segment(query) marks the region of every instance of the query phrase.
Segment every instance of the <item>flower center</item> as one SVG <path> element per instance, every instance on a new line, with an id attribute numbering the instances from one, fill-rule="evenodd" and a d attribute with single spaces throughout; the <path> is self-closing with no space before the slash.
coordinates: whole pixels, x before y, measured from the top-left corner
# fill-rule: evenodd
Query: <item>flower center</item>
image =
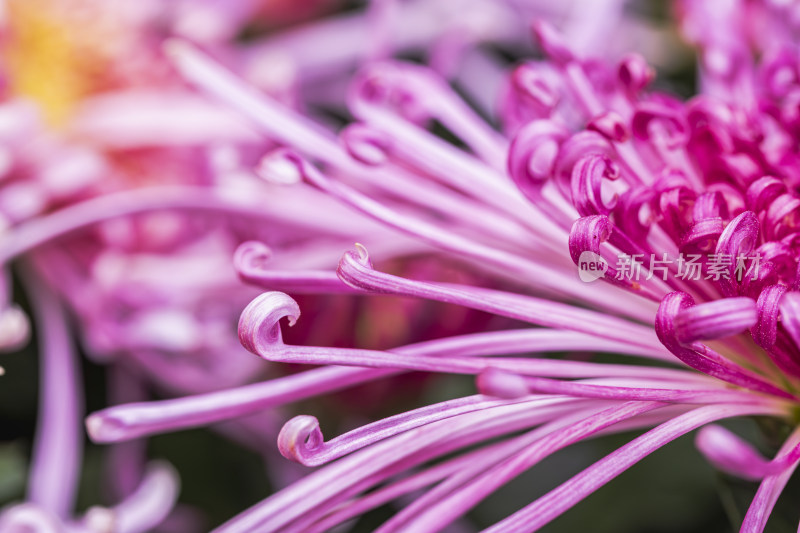
<path id="1" fill-rule="evenodd" d="M 46 120 L 54 127 L 63 126 L 70 118 L 80 100 L 90 94 L 107 87 L 110 78 L 108 74 L 114 42 L 121 37 L 110 32 L 113 21 L 90 7 L 86 1 L 36 0 L 9 0 L 7 4 L 6 23 L 2 56 L 8 75 L 8 90 L 11 96 L 29 98 L 39 105 Z"/>

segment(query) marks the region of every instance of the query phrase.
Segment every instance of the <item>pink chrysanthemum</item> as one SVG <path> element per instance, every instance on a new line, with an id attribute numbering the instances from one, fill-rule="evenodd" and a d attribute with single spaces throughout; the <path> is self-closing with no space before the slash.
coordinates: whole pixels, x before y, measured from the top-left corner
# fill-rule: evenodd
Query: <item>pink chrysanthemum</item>
<path id="1" fill-rule="evenodd" d="M 583 58 L 548 23 L 535 23 L 534 30 L 547 60 L 524 63 L 513 72 L 502 100 L 503 134 L 494 130 L 431 69 L 396 61 L 374 62 L 365 68 L 349 94 L 350 111 L 357 121 L 341 131 L 338 142 L 309 119 L 260 94 L 183 42 L 170 43 L 170 54 L 185 77 L 248 118 L 269 138 L 285 146 L 264 157 L 257 172 L 271 182 L 310 184 L 398 232 L 494 276 L 505 289 L 403 278 L 374 269 L 364 245 L 344 254 L 337 271 L 272 268 L 265 246 L 251 242 L 238 249 L 237 268 L 248 283 L 289 292 L 387 294 L 426 299 L 479 310 L 537 326 L 447 337 L 383 351 L 285 344 L 279 323 L 285 317 L 292 326 L 301 314 L 297 302 L 283 292 L 264 292 L 245 309 L 238 327 L 244 347 L 267 360 L 321 367 L 267 383 L 168 402 L 113 408 L 89 418 L 93 438 L 107 440 L 200 424 L 411 370 L 476 375 L 479 394 L 439 403 L 377 421 L 326 441 L 315 417 L 299 416 L 285 423 L 277 442 L 283 456 L 309 466 L 326 465 L 223 525 L 218 531 L 325 531 L 385 502 L 414 493 L 415 497 L 378 531 L 438 531 L 448 526 L 506 482 L 572 443 L 606 433 L 646 428 L 646 432 L 492 527 L 489 531 L 535 531 L 653 451 L 699 427 L 698 446 L 721 469 L 762 482 L 742 525 L 742 531 L 762 531 L 780 492 L 800 461 L 800 430 L 794 431 L 771 461 L 713 421 L 762 414 L 796 427 L 800 371 L 800 297 L 797 292 L 797 90 L 796 8 L 779 2 L 682 3 L 683 28 L 701 49 L 701 94 L 685 102 L 665 93 L 646 90 L 654 74 L 639 55 L 627 55 L 615 65 Z M 532 354 L 574 350 L 628 354 L 632 364 L 536 358 Z M 588 252 L 605 283 L 585 284 L 574 269 Z M 434 121 L 458 140 L 453 144 L 430 132 Z M 696 264 L 696 277 L 686 277 L 689 262 Z"/>

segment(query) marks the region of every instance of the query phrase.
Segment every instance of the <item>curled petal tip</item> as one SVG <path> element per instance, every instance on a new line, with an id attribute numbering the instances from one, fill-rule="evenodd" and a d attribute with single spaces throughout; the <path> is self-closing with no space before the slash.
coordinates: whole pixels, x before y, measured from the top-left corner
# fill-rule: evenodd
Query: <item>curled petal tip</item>
<path id="1" fill-rule="evenodd" d="M 514 89 L 540 106 L 544 109 L 549 110 L 553 109 L 559 102 L 559 95 L 536 70 L 529 65 L 523 64 L 516 68 L 511 75 L 511 79 Z"/>
<path id="2" fill-rule="evenodd" d="M 619 80 L 626 89 L 631 93 L 637 93 L 646 87 L 655 78 L 655 71 L 640 54 L 633 53 L 625 56 L 619 64 L 618 73 Z"/>
<path id="3" fill-rule="evenodd" d="M 375 285 L 375 271 L 366 248 L 361 243 L 355 243 L 355 251 L 349 251 L 345 252 L 339 262 L 337 269 L 337 274 L 340 280 L 350 287 L 360 290 L 365 290 L 371 292 L 386 292 L 385 289 L 378 289 Z"/>
<path id="4" fill-rule="evenodd" d="M 320 428 L 318 418 L 307 415 L 301 415 L 293 418 L 286 423 L 281 430 L 278 437 L 278 447 L 280 452 L 285 458 L 299 463 L 308 465 L 307 457 L 309 452 L 312 452 L 320 447 L 324 442 L 324 438 Z"/>
<path id="5" fill-rule="evenodd" d="M 262 269 L 267 261 L 272 257 L 272 250 L 266 245 L 259 241 L 246 241 L 239 245 L 235 251 L 233 260 L 235 269 L 241 274 L 246 274 L 253 271 Z"/>
<path id="6" fill-rule="evenodd" d="M 720 237 L 717 245 L 716 252 L 734 256 L 741 254 L 747 254 L 753 251 L 758 240 L 760 225 L 757 216 L 751 211 L 744 211 L 728 223 Z"/>
<path id="7" fill-rule="evenodd" d="M 578 161 L 573 170 L 571 181 L 572 197 L 578 211 L 582 216 L 599 215 L 608 215 L 615 207 L 619 198 L 617 194 L 609 196 L 603 189 L 603 180 L 616 181 L 620 176 L 619 166 L 606 156 L 598 154 L 592 154 L 586 156 Z"/>
<path id="8" fill-rule="evenodd" d="M 564 40 L 563 36 L 550 23 L 540 19 L 536 19 L 532 24 L 532 29 L 536 40 L 547 56 L 557 63 L 564 65 L 574 60 L 574 55 Z"/>
<path id="9" fill-rule="evenodd" d="M 674 149 L 686 145 L 689 138 L 689 130 L 686 117 L 679 111 L 663 103 L 647 102 L 639 105 L 633 115 L 631 122 L 631 131 L 635 138 L 648 142 L 656 133 L 662 139 L 668 149 Z"/>
<path id="10" fill-rule="evenodd" d="M 86 512 L 83 521 L 83 525 L 90 531 L 114 531 L 116 529 L 116 517 L 113 509 L 100 506 L 90 506 Z"/>
<path id="11" fill-rule="evenodd" d="M 368 251 L 364 245 L 360 243 L 355 243 L 355 247 L 358 257 L 359 261 L 362 265 L 372 267 Z"/>
<path id="12" fill-rule="evenodd" d="M 518 131 L 512 142 L 508 153 L 507 166 L 508 171 L 515 183 L 526 196 L 533 202 L 538 202 L 542 186 L 553 174 L 561 143 L 567 135 L 563 127 L 550 120 L 536 120 L 527 124 Z"/>
<path id="13" fill-rule="evenodd" d="M 15 306 L 6 309 L 0 312 L 0 349 L 11 350 L 19 348 L 28 342 L 30 335 L 30 323 L 28 317 L 23 310 Z"/>
<path id="14" fill-rule="evenodd" d="M 611 145 L 608 140 L 602 135 L 595 131 L 586 130 L 574 134 L 564 141 L 560 149 L 556 164 L 555 170 L 557 176 L 562 176 L 568 180 L 572 173 L 575 166 L 579 160 L 589 155 L 598 154 L 611 156 L 613 152 Z"/>
<path id="15" fill-rule="evenodd" d="M 126 425 L 123 421 L 114 416 L 110 416 L 103 411 L 89 415 L 85 420 L 85 425 L 89 438 L 96 443 L 109 443 L 127 440 L 126 430 L 125 432 Z"/>
<path id="16" fill-rule="evenodd" d="M 696 222 L 691 225 L 680 240 L 679 250 L 684 254 L 688 255 L 695 254 L 708 254 L 715 250 L 718 245 L 719 239 L 724 230 L 724 223 L 722 219 L 718 217 L 713 217 Z"/>
<path id="17" fill-rule="evenodd" d="M 358 109 L 362 104 L 382 106 L 393 110 L 413 122 L 423 121 L 429 118 L 436 104 L 436 97 L 441 81 L 429 71 L 419 66 L 396 62 L 386 61 L 373 64 L 364 69 L 354 85 L 350 97 L 350 104 L 353 109 Z"/>
<path id="18" fill-rule="evenodd" d="M 630 131 L 620 115 L 613 111 L 607 111 L 593 118 L 587 125 L 587 129 L 598 132 L 610 141 L 619 143 L 624 142 L 630 137 Z"/>
<path id="19" fill-rule="evenodd" d="M 731 258 L 726 272 L 727 276 L 719 282 L 724 293 L 729 296 L 742 293 L 743 285 L 743 277 L 747 277 L 746 265 L 742 258 L 751 255 L 758 241 L 759 229 L 758 217 L 751 211 L 745 211 L 729 222 L 717 241 L 716 252 L 718 256 L 726 256 Z"/>
<path id="20" fill-rule="evenodd" d="M 351 157 L 366 165 L 373 166 L 378 166 L 386 162 L 389 156 L 388 152 L 391 147 L 391 140 L 381 132 L 362 124 L 354 124 L 345 128 L 340 135 L 340 140 Z"/>
<path id="21" fill-rule="evenodd" d="M 525 169 L 527 173 L 533 180 L 538 181 L 546 180 L 552 175 L 559 148 L 557 142 L 552 140 L 548 140 L 531 149 Z"/>
<path id="22" fill-rule="evenodd" d="M 756 304 L 758 315 L 758 321 L 752 329 L 752 335 L 755 342 L 763 348 L 768 350 L 774 346 L 777 340 L 777 335 L 778 319 L 780 315 L 780 303 L 787 290 L 786 286 L 778 285 L 772 285 L 762 290 L 759 296 Z"/>
<path id="23" fill-rule="evenodd" d="M 262 356 L 269 352 L 270 348 L 282 344 L 279 320 L 286 317 L 290 326 L 295 324 L 300 315 L 300 309 L 296 301 L 284 293 L 274 291 L 261 294 L 252 301 L 243 311 L 239 321 L 238 332 L 240 341 L 244 347 L 253 353 Z"/>
<path id="24" fill-rule="evenodd" d="M 718 425 L 709 425 L 701 429 L 696 436 L 695 443 L 698 449 L 714 466 L 721 470 L 741 478 L 753 480 L 758 480 L 770 473 L 770 463 L 749 444 L 730 431 Z"/>
<path id="25" fill-rule="evenodd" d="M 476 379 L 476 384 L 480 393 L 489 396 L 505 399 L 513 399 L 528 395 L 530 392 L 523 376 L 501 370 L 490 368 L 480 373 Z"/>
<path id="26" fill-rule="evenodd" d="M 569 247 L 570 255 L 574 263 L 578 265 L 582 253 L 588 251 L 599 255 L 600 249 L 600 244 L 606 242 L 610 237 L 613 230 L 613 226 L 609 218 L 604 215 L 592 215 L 583 217 L 574 222 L 569 235 Z"/>
<path id="27" fill-rule="evenodd" d="M 177 469 L 169 462 L 164 460 L 153 460 L 148 463 L 146 468 L 145 477 L 139 489 L 144 490 L 149 492 L 156 487 L 177 497 L 181 485 L 180 476 Z"/>
<path id="28" fill-rule="evenodd" d="M 303 177 L 302 163 L 299 157 L 290 150 L 281 148 L 268 153 L 259 162 L 255 170 L 256 174 L 261 178 L 270 183 L 286 185 L 290 185 L 298 183 L 302 181 Z"/>
<path id="29" fill-rule="evenodd" d="M 669 346 L 676 337 L 675 324 L 675 318 L 682 309 L 690 307 L 694 305 L 694 300 L 691 295 L 684 292 L 676 291 L 668 294 L 662 299 L 656 316 L 655 327 L 658 338 L 664 344 Z"/>

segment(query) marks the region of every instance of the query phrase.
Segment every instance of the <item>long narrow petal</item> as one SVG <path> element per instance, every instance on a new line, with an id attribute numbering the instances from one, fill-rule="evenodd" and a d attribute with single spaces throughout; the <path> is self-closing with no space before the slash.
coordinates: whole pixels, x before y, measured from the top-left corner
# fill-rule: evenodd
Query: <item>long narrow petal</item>
<path id="1" fill-rule="evenodd" d="M 388 533 L 401 530 L 411 530 L 423 533 L 439 531 L 443 528 L 507 482 L 545 458 L 561 449 L 615 424 L 663 406 L 656 402 L 628 402 L 607 408 L 588 416 L 580 417 L 574 422 L 541 437 L 535 434 L 530 444 L 510 458 L 482 472 L 467 484 L 457 490 L 448 493 L 446 484 L 435 489 L 381 526 L 378 530 L 382 533 Z"/>
<path id="2" fill-rule="evenodd" d="M 125 404 L 104 409 L 91 414 L 86 421 L 89 436 L 96 442 L 118 442 L 138 437 L 206 425 L 311 397 L 322 395 L 366 382 L 394 375 L 403 371 L 395 368 L 372 369 L 367 368 L 331 367 L 311 370 L 272 380 L 214 392 L 172 399 Z M 465 357 L 567 350 L 606 350 L 610 353 L 627 353 L 638 355 L 638 348 L 568 331 L 537 329 L 526 329 L 464 335 L 420 343 L 394 349 L 398 355 L 424 355 L 430 357 L 453 354 Z M 681 370 L 623 365 L 610 365 L 576 361 L 542 360 L 537 369 L 539 375 L 546 373 L 559 377 L 624 376 L 640 378 L 704 381 L 703 376 Z"/>
<path id="3" fill-rule="evenodd" d="M 512 405 L 483 410 L 453 419 L 442 420 L 412 430 L 381 442 L 339 460 L 321 469 L 241 514 L 220 527 L 218 532 L 280 531 L 288 524 L 320 506 L 330 506 L 374 485 L 381 481 L 433 458 L 497 436 L 542 423 L 575 409 L 583 404 L 563 398 L 543 398 Z"/>
<path id="4" fill-rule="evenodd" d="M 633 380 L 633 386 L 616 382 L 620 380 L 596 380 L 566 381 L 537 377 L 509 374 L 494 367 L 482 372 L 478 378 L 479 390 L 485 394 L 491 394 L 503 397 L 513 397 L 513 393 L 523 392 L 527 394 L 535 393 L 560 394 L 577 397 L 620 400 L 657 401 L 676 403 L 698 403 L 702 404 L 725 403 L 746 403 L 763 401 L 764 397 L 755 395 L 747 391 L 734 391 L 706 385 L 706 388 L 699 384 L 659 382 L 653 383 L 643 379 Z M 665 388 L 672 384 L 675 388 Z"/>
<path id="5" fill-rule="evenodd" d="M 398 355 L 393 353 L 373 350 L 323 347 L 289 346 L 283 343 L 280 325 L 280 319 L 287 317 L 290 327 L 297 319 L 300 311 L 296 302 L 287 295 L 279 292 L 267 292 L 252 301 L 243 312 L 239 324 L 239 336 L 242 343 L 248 350 L 268 360 L 306 364 L 328 364 L 382 368 L 401 368 L 411 370 L 424 370 L 436 372 L 476 373 L 491 367 L 524 374 L 540 374 L 545 372 L 544 368 L 554 365 L 552 361 L 539 360 L 491 358 L 485 359 L 443 356 L 435 358 L 423 357 L 411 354 Z"/>
<path id="6" fill-rule="evenodd" d="M 596 288 L 588 292 L 575 276 L 570 276 L 561 269 L 551 268 L 546 265 L 507 251 L 477 242 L 423 220 L 407 216 L 372 199 L 342 183 L 332 181 L 319 170 L 296 154 L 283 150 L 283 154 L 286 161 L 294 164 L 304 179 L 345 202 L 356 210 L 373 218 L 400 232 L 420 239 L 444 250 L 469 258 L 478 264 L 511 274 L 522 276 L 537 289 L 587 300 L 598 307 L 611 309 L 618 313 L 645 320 L 651 316 L 644 305 L 627 301 L 623 304 L 609 301 L 604 294 L 605 289 Z"/>
<path id="7" fill-rule="evenodd" d="M 301 415 L 289 420 L 283 427 L 278 437 L 278 446 L 283 456 L 307 466 L 318 466 L 390 437 L 430 423 L 493 407 L 514 403 L 525 400 L 500 400 L 479 395 L 475 395 L 430 405 L 393 416 L 363 426 L 325 442 L 317 419 L 313 416 Z"/>
<path id="8" fill-rule="evenodd" d="M 751 415 L 781 415 L 784 408 L 768 405 L 729 406 L 725 405 L 702 407 L 667 422 L 635 439 L 586 469 L 536 501 L 486 530 L 491 533 L 519 533 L 535 531 L 549 522 L 643 458 L 678 437 L 707 423 L 726 418 Z"/>
<path id="9" fill-rule="evenodd" d="M 42 354 L 40 365 L 40 397 L 38 418 L 28 491 L 28 500 L 64 519 L 71 515 L 75 503 L 82 460 L 83 438 L 80 421 L 83 409 L 82 381 L 63 308 L 49 288 L 38 282 L 30 281 L 28 285 L 29 295 L 33 302 L 40 330 L 39 335 Z"/>
<path id="10" fill-rule="evenodd" d="M 371 266 L 366 249 L 357 246 L 357 252 L 346 252 L 340 261 L 338 272 L 341 279 L 351 286 L 367 291 L 417 297 L 461 305 L 543 326 L 567 329 L 591 334 L 601 338 L 633 343 L 644 348 L 659 346 L 651 329 L 609 315 L 577 308 L 556 302 L 506 292 L 456 285 L 445 285 L 414 281 L 376 271 Z"/>
<path id="11" fill-rule="evenodd" d="M 171 186 L 146 188 L 107 195 L 84 201 L 24 223 L 0 237 L 0 263 L 4 263 L 23 253 L 37 248 L 55 239 L 104 221 L 142 213 L 164 210 L 180 210 L 185 212 L 212 213 L 241 216 L 256 220 L 268 220 L 281 219 L 301 227 L 324 232 L 341 231 L 326 213 L 328 206 L 337 211 L 341 208 L 331 204 L 330 199 L 323 199 L 315 192 L 309 200 L 313 202 L 322 202 L 317 212 L 298 213 L 289 202 L 280 201 L 282 194 L 277 190 L 272 191 L 274 201 L 267 201 L 263 195 L 252 195 L 251 191 L 237 195 L 235 191 L 226 193 L 205 188 L 189 186 Z M 343 233 L 351 236 L 349 230 Z"/>

